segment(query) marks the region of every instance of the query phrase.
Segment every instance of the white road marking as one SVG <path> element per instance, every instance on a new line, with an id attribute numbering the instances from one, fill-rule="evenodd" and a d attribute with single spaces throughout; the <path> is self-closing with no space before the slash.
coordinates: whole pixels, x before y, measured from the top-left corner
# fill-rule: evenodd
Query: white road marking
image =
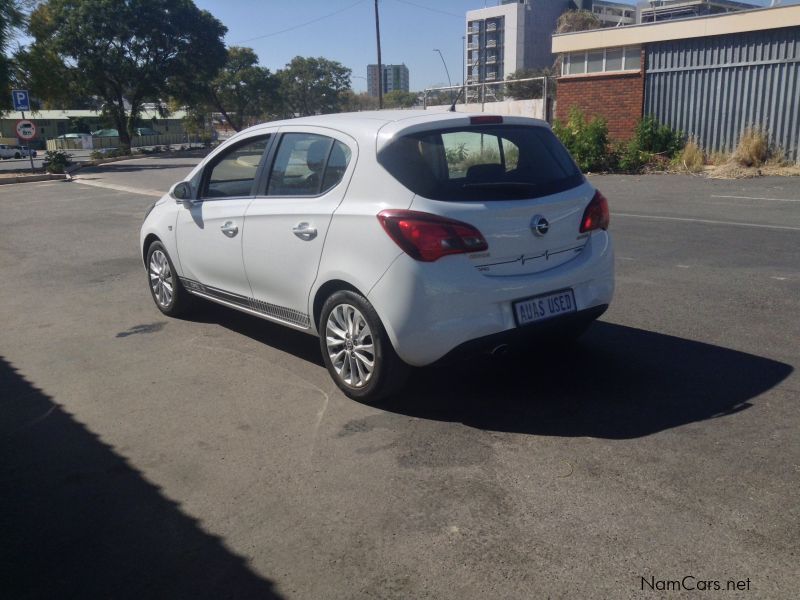
<path id="1" fill-rule="evenodd" d="M 704 219 L 664 216 L 648 215 L 612 212 L 612 217 L 624 217 L 644 219 L 684 222 L 691 222 L 709 224 L 735 226 L 765 229 L 779 230 L 800 231 L 800 227 L 774 225 L 729 221 L 724 221 Z"/>
<path id="2" fill-rule="evenodd" d="M 145 189 L 115 184 L 106 183 L 95 181 L 86 180 L 79 177 L 74 177 L 72 182 L 89 186 L 137 194 L 157 197 L 159 198 L 163 196 L 165 192 L 156 190 Z"/>
<path id="3" fill-rule="evenodd" d="M 677 264 L 676 266 L 677 268 L 688 269 L 690 268 L 690 265 Z"/>
<path id="4" fill-rule="evenodd" d="M 732 195 L 712 195 L 709 197 L 716 198 L 745 199 L 752 200 L 758 200 L 780 202 L 800 202 L 800 199 L 783 199 L 779 198 L 757 197 L 736 196 Z"/>
<path id="5" fill-rule="evenodd" d="M 772 276 L 771 278 L 779 281 L 784 281 L 788 279 L 787 277 L 776 276 Z"/>

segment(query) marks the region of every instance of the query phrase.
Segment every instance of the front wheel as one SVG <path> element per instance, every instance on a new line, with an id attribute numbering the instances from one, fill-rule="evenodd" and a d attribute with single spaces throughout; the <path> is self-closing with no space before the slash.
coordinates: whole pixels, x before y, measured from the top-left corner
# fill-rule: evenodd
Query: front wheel
<path id="1" fill-rule="evenodd" d="M 375 310 L 366 298 L 354 292 L 345 290 L 337 292 L 328 298 L 322 308 L 320 320 L 320 340 L 323 359 L 328 370 L 337 385 L 348 397 L 367 403 L 375 404 L 399 391 L 407 378 L 409 368 L 397 355 Z"/>
<path id="2" fill-rule="evenodd" d="M 21 158 L 21 154 L 19 153 L 15 153 L 14 157 L 15 159 L 19 159 Z"/>
<path id="3" fill-rule="evenodd" d="M 148 249 L 146 262 L 147 266 L 149 287 L 154 301 L 161 312 L 169 316 L 178 316 L 186 313 L 190 307 L 191 299 L 188 292 L 183 288 L 166 250 L 161 242 L 153 242 Z"/>

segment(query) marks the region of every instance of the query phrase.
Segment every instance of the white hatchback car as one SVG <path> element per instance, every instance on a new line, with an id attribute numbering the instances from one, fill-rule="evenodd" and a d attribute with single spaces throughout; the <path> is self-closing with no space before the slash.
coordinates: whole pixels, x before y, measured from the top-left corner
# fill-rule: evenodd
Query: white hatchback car
<path id="1" fill-rule="evenodd" d="M 575 338 L 608 307 L 614 288 L 614 266 L 607 200 L 590 185 L 545 122 L 526 118 L 418 111 L 383 111 L 319 116 L 263 124 L 244 130 L 219 147 L 151 208 L 141 229 L 141 250 L 153 298 L 163 314 L 176 315 L 188 309 L 195 295 L 320 337 L 323 360 L 336 383 L 351 398 L 375 402 L 400 388 L 408 366 L 426 366 L 456 351 L 500 348 L 513 340 L 547 332 Z"/>

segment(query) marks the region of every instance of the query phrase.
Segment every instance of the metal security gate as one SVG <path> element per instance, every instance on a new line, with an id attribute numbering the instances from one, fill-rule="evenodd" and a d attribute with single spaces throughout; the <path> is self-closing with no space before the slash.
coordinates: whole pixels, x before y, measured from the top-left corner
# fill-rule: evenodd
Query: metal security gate
<path id="1" fill-rule="evenodd" d="M 769 133 L 775 146 L 782 149 L 792 161 L 800 158 L 800 27 L 647 44 L 646 51 L 645 102 L 644 112 L 675 129 L 696 137 L 707 152 L 734 150 L 743 130 L 748 127 L 762 128 Z"/>

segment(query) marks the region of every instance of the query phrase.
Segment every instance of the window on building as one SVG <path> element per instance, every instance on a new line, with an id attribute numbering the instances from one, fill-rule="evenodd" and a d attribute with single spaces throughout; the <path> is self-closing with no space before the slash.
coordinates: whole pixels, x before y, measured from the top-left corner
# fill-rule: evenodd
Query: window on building
<path id="1" fill-rule="evenodd" d="M 623 58 L 623 48 L 610 48 L 605 50 L 605 71 L 617 71 L 622 70 Z"/>
<path id="2" fill-rule="evenodd" d="M 562 55 L 562 75 L 574 75 L 578 74 L 623 71 L 639 71 L 641 65 L 640 46 L 629 46 L 622 48 L 611 48 L 569 53 Z"/>
<path id="3" fill-rule="evenodd" d="M 641 56 L 640 47 L 636 46 L 629 46 L 624 49 L 625 53 L 624 70 L 640 70 Z"/>
<path id="4" fill-rule="evenodd" d="M 592 51 L 588 52 L 587 61 L 587 73 L 595 73 L 604 71 L 604 50 L 600 50 L 598 51 Z"/>

